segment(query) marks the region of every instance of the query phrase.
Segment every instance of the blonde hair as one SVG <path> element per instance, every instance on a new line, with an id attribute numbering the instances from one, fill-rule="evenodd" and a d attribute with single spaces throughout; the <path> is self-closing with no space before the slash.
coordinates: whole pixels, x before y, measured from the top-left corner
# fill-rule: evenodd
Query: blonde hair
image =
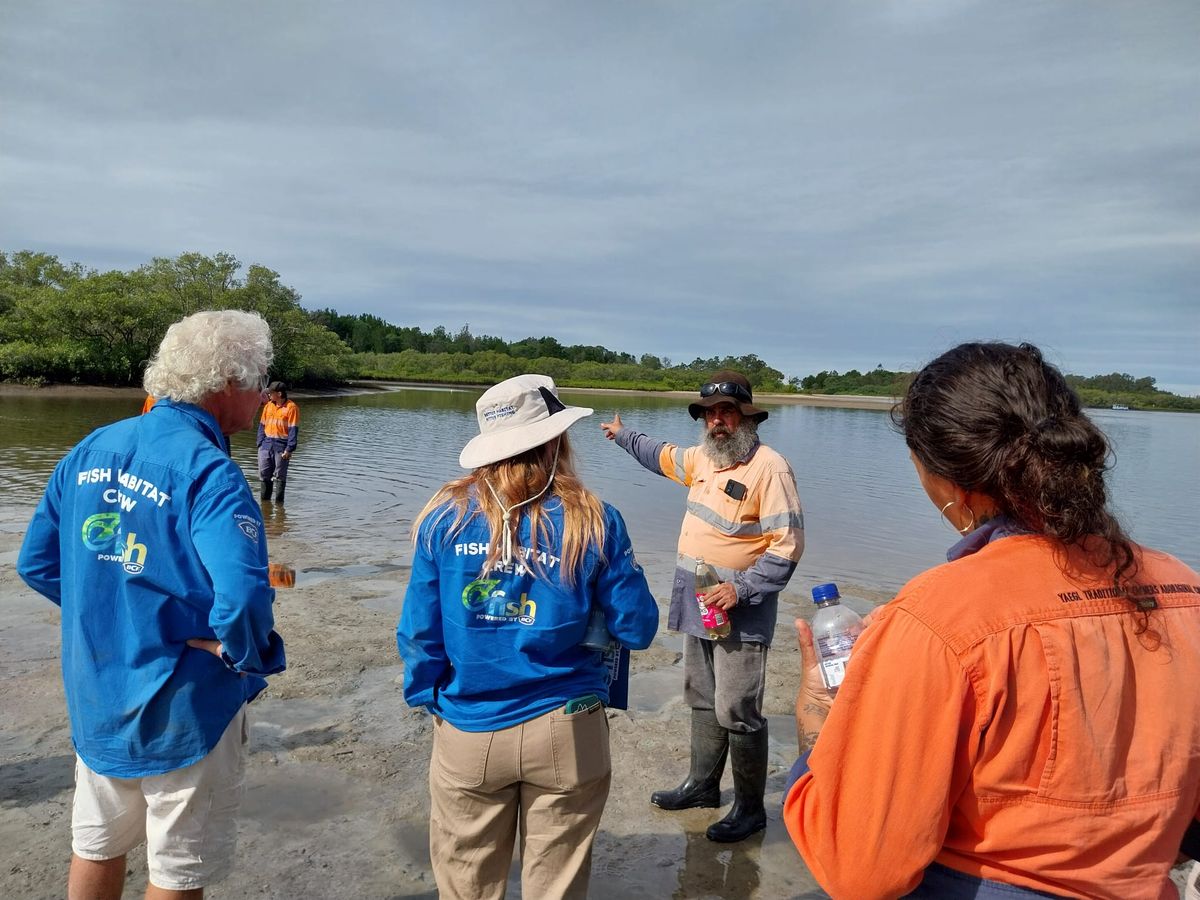
<path id="1" fill-rule="evenodd" d="M 572 451 L 565 433 L 555 439 L 510 458 L 475 469 L 468 475 L 447 483 L 427 503 L 415 520 L 412 531 L 414 542 L 423 521 L 441 507 L 438 518 L 453 515 L 448 535 L 455 536 L 476 516 L 485 517 L 489 533 L 489 551 L 481 571 L 490 571 L 500 564 L 502 535 L 508 523 L 517 532 L 522 517 L 529 516 L 531 550 L 550 548 L 558 536 L 562 540 L 559 552 L 562 583 L 574 585 L 590 546 L 602 552 L 605 536 L 605 523 L 602 503 L 583 484 L 575 471 Z M 551 498 L 557 498 L 563 505 L 563 534 L 555 536 L 552 522 L 545 516 L 545 504 Z M 524 564 L 539 576 L 545 576 L 535 553 Z M 505 522 L 503 502 L 511 511 L 511 523 Z M 519 509 L 512 508 L 530 498 L 537 498 Z"/>
<path id="2" fill-rule="evenodd" d="M 260 314 L 236 310 L 209 310 L 195 313 L 171 325 L 144 374 L 143 386 L 149 395 L 194 404 L 220 391 L 231 381 L 246 389 L 258 387 L 268 371 L 273 352 L 269 326 Z"/>

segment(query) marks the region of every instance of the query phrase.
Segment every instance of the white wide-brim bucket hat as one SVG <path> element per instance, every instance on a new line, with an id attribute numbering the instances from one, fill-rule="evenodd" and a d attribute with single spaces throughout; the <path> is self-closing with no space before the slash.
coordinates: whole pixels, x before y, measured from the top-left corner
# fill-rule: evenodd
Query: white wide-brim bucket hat
<path id="1" fill-rule="evenodd" d="M 554 381 L 549 376 L 527 374 L 508 379 L 487 390 L 476 403 L 477 417 L 480 434 L 469 441 L 460 453 L 459 462 L 463 468 L 473 469 L 507 459 L 543 444 L 566 431 L 571 425 L 594 413 L 591 408 L 565 406 L 559 399 Z"/>

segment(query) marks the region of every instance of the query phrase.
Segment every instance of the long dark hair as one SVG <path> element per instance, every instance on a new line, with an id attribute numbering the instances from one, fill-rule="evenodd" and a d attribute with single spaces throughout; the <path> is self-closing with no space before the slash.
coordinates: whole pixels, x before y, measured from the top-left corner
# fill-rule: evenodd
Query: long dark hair
<path id="1" fill-rule="evenodd" d="M 1081 547 L 1094 564 L 1112 569 L 1114 587 L 1129 600 L 1135 601 L 1131 588 L 1139 566 L 1131 540 L 1108 508 L 1104 476 L 1110 450 L 1104 435 L 1082 411 L 1080 401 L 1057 368 L 1045 362 L 1040 351 L 1030 344 L 963 343 L 943 354 L 919 371 L 891 416 L 911 451 L 927 470 L 967 490 L 981 492 L 993 498 L 1003 512 L 1029 531 L 1050 537 L 1066 547 Z"/>

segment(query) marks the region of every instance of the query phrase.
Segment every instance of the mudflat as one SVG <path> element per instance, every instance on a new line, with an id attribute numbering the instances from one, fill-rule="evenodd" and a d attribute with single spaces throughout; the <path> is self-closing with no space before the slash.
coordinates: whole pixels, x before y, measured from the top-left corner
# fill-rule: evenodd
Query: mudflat
<path id="1" fill-rule="evenodd" d="M 401 695 L 402 671 L 393 636 L 409 571 L 387 560 L 362 560 L 343 544 L 283 533 L 270 537 L 272 559 L 300 561 L 294 587 L 277 591 L 276 626 L 286 641 L 288 666 L 251 707 L 251 747 L 235 868 L 230 878 L 206 891 L 208 898 L 315 898 L 347 900 L 437 897 L 428 857 L 428 766 L 432 736 L 430 716 L 405 705 Z M 779 626 L 769 659 L 765 708 L 770 724 L 767 830 L 737 845 L 714 844 L 703 833 L 733 803 L 730 772 L 723 779 L 723 810 L 661 811 L 649 803 L 650 792 L 681 782 L 688 765 L 690 713 L 681 700 L 680 636 L 662 631 L 648 650 L 633 654 L 630 710 L 608 710 L 614 771 L 611 791 L 595 845 L 590 895 L 599 898 L 759 898 L 763 900 L 825 897 L 795 850 L 781 821 L 782 792 L 798 747 L 792 715 L 800 662 L 790 623 L 813 607 L 801 594 L 789 591 L 781 599 Z M 19 582 L 14 565 L 22 536 L 21 529 L 0 528 L 0 676 L 6 689 L 0 720 L 0 845 L 7 849 L 0 871 L 0 897 L 47 900 L 64 896 L 69 861 L 74 759 L 61 684 L 57 608 Z M 129 854 L 126 897 L 141 896 L 147 879 L 143 848 Z M 889 598 L 862 588 L 844 593 L 862 608 Z M 667 597 L 669 572 L 648 571 L 656 597 Z M 517 864 L 511 872 L 509 897 L 521 897 Z M 1171 875 L 1181 889 L 1187 869 L 1179 867 Z"/>
<path id="2" fill-rule="evenodd" d="M 288 667 L 251 706 L 251 751 L 236 867 L 230 878 L 206 892 L 211 898 L 309 896 L 333 900 L 437 896 L 428 860 L 428 766 L 432 736 L 429 714 L 406 706 L 401 695 L 402 671 L 393 636 L 409 571 L 403 565 L 354 557 L 353 548 L 322 540 L 322 535 L 273 534 L 269 511 L 266 517 L 272 560 L 301 560 L 294 588 L 277 590 L 277 628 L 286 642 Z M 648 803 L 652 791 L 677 785 L 687 773 L 691 714 L 682 701 L 681 638 L 663 630 L 649 650 L 634 654 L 631 710 L 609 710 L 613 768 L 612 789 L 595 846 L 591 893 L 595 897 L 660 898 L 823 896 L 790 842 L 780 818 L 783 787 L 798 746 L 792 716 L 800 660 L 790 623 L 803 607 L 800 594 L 783 598 L 765 702 L 771 728 L 767 831 L 736 845 L 719 845 L 705 839 L 703 830 L 725 812 L 701 809 L 669 814 Z M 57 608 L 21 584 L 14 567 L 22 533 L 13 528 L 0 533 L 0 603 L 5 611 L 0 636 L 0 674 L 6 689 L 0 725 L 0 844 L 6 848 L 6 864 L 0 868 L 0 897 L 51 898 L 64 896 L 70 853 L 70 822 L 74 759 L 61 684 Z M 146 880 L 144 850 L 130 853 L 126 896 L 140 896 Z M 649 572 L 656 597 L 666 601 L 670 572 Z M 727 770 L 723 787 L 724 811 L 732 802 L 732 777 Z M 508 895 L 520 897 L 517 869 Z"/>

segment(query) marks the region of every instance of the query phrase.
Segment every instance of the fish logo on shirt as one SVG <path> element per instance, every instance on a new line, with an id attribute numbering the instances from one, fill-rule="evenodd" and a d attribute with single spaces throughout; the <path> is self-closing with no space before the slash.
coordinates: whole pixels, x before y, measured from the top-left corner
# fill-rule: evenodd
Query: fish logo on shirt
<path id="1" fill-rule="evenodd" d="M 466 609 L 478 609 L 485 606 L 496 586 L 500 584 L 500 579 L 477 579 L 467 585 L 462 592 L 462 603 Z"/>
<path id="2" fill-rule="evenodd" d="M 81 531 L 81 538 L 86 548 L 95 551 L 103 550 L 113 544 L 120 532 L 120 512 L 105 512 L 89 516 L 83 523 Z"/>
<path id="3" fill-rule="evenodd" d="M 476 613 L 476 621 L 501 622 L 516 621 L 523 625 L 533 625 L 536 621 L 537 604 L 523 592 L 519 599 L 510 599 L 503 590 L 496 590 L 496 586 L 500 584 L 500 579 L 477 579 L 467 585 L 462 592 L 462 599 L 464 607 Z"/>

